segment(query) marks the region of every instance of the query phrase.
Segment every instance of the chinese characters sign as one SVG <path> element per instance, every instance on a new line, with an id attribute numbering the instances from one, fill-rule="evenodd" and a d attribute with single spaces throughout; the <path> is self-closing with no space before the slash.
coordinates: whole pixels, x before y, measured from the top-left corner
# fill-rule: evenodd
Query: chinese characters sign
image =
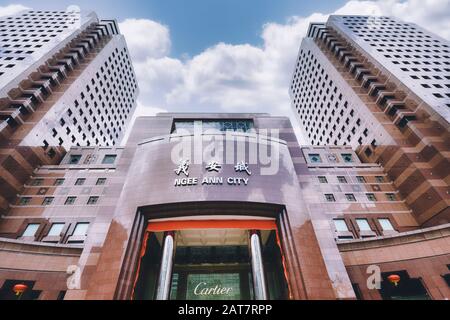
<path id="1" fill-rule="evenodd" d="M 189 177 L 189 170 L 190 164 L 189 160 L 182 160 L 176 169 L 174 169 L 175 174 L 180 177 L 175 179 L 174 185 L 177 187 L 180 186 L 211 185 L 222 185 L 225 183 L 233 186 L 248 185 L 249 181 L 249 177 L 252 174 L 249 168 L 249 164 L 244 161 L 237 163 L 234 167 L 235 172 L 241 176 L 231 176 L 227 177 L 219 176 L 206 176 L 202 178 L 194 177 Z M 221 172 L 222 166 L 219 162 L 215 161 L 211 161 L 205 166 L 205 171 L 210 173 L 214 172 L 219 173 Z"/>

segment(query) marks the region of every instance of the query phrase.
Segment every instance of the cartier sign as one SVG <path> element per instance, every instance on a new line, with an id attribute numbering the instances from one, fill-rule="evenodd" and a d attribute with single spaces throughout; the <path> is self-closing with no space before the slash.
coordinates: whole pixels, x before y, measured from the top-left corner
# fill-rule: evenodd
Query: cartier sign
<path id="1" fill-rule="evenodd" d="M 214 296 L 223 295 L 230 295 L 233 289 L 234 288 L 228 287 L 223 287 L 219 285 L 211 286 L 213 287 L 208 287 L 206 282 L 200 282 L 195 286 L 194 291 L 194 295 L 199 296 L 216 295 Z"/>

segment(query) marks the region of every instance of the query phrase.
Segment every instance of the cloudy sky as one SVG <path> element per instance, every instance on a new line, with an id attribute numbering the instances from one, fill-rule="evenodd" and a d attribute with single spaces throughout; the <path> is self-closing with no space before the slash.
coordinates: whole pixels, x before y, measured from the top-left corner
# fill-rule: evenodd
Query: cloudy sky
<path id="1" fill-rule="evenodd" d="M 0 0 L 0 15 L 10 14 L 27 8 L 64 10 L 68 5 L 77 5 L 83 10 L 94 10 L 100 18 L 115 18 L 119 21 L 121 32 L 125 35 L 139 81 L 140 93 L 136 115 L 152 115 L 157 112 L 166 111 L 201 112 L 266 112 L 275 115 L 291 116 L 288 88 L 299 46 L 310 22 L 326 21 L 328 14 L 366 14 L 395 16 L 409 22 L 414 22 L 450 41 L 450 0 L 381 0 L 377 1 L 305 0 L 158 0 L 132 0 L 122 1 L 100 0 L 59 1 L 49 0 L 28 0 L 13 2 Z"/>

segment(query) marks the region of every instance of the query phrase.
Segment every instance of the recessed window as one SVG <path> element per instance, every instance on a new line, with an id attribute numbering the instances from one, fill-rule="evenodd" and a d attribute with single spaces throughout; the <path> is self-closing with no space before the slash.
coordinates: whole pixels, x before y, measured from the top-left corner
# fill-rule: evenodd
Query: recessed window
<path id="1" fill-rule="evenodd" d="M 31 183 L 32 186 L 38 186 L 42 185 L 44 180 L 40 178 L 38 179 L 33 179 Z"/>
<path id="2" fill-rule="evenodd" d="M 383 176 L 376 176 L 375 179 L 378 183 L 382 183 L 386 181 L 385 180 Z"/>
<path id="3" fill-rule="evenodd" d="M 324 176 L 319 176 L 318 178 L 320 183 L 328 183 L 327 178 Z"/>
<path id="4" fill-rule="evenodd" d="M 352 154 L 342 154 L 342 159 L 343 157 L 344 162 L 348 163 L 352 163 L 353 162 L 353 158 Z"/>
<path id="5" fill-rule="evenodd" d="M 319 154 L 309 154 L 308 156 L 311 162 L 314 163 L 320 163 L 322 162 L 321 158 Z"/>
<path id="6" fill-rule="evenodd" d="M 367 219 L 364 219 L 360 218 L 355 220 L 361 232 L 362 231 L 370 231 L 372 230 L 369 224 Z"/>
<path id="7" fill-rule="evenodd" d="M 333 220 L 336 230 L 336 231 L 341 232 L 348 232 L 349 230 L 347 225 L 344 219 L 335 219 Z"/>
<path id="8" fill-rule="evenodd" d="M 343 183 L 346 184 L 347 182 L 346 178 L 343 176 L 339 176 L 337 177 L 338 179 L 339 183 Z"/>
<path id="9" fill-rule="evenodd" d="M 60 236 L 64 228 L 65 224 L 63 223 L 53 223 L 47 235 L 48 236 L 53 236 L 51 237 Z"/>
<path id="10" fill-rule="evenodd" d="M 387 200 L 390 201 L 395 201 L 397 200 L 395 194 L 391 193 L 387 193 L 386 196 Z"/>
<path id="11" fill-rule="evenodd" d="M 65 205 L 73 205 L 75 203 L 76 199 L 76 197 L 67 197 L 66 202 L 65 200 Z"/>
<path id="12" fill-rule="evenodd" d="M 45 197 L 42 203 L 43 206 L 51 205 L 54 199 L 54 197 Z"/>
<path id="13" fill-rule="evenodd" d="M 106 183 L 106 178 L 98 178 L 96 184 L 97 185 L 105 185 Z"/>
<path id="14" fill-rule="evenodd" d="M 395 231 L 395 230 L 392 224 L 388 218 L 379 218 L 378 221 L 384 232 L 385 231 Z"/>
<path id="15" fill-rule="evenodd" d="M 89 223 L 77 223 L 73 233 L 72 235 L 75 236 L 86 236 L 88 231 Z"/>
<path id="16" fill-rule="evenodd" d="M 31 197 L 21 197 L 19 201 L 19 205 L 28 205 L 31 201 Z"/>
<path id="17" fill-rule="evenodd" d="M 377 199 L 375 195 L 376 194 L 371 193 L 367 193 L 369 194 L 366 194 L 368 200 L 371 201 L 377 201 Z"/>
<path id="18" fill-rule="evenodd" d="M 354 202 L 356 201 L 356 199 L 354 195 L 355 194 L 347 194 L 345 195 L 347 200 L 347 201 Z"/>
<path id="19" fill-rule="evenodd" d="M 69 164 L 75 165 L 73 164 L 78 164 L 81 158 L 81 155 L 70 155 L 69 162 Z"/>
<path id="20" fill-rule="evenodd" d="M 105 157 L 103 159 L 102 164 L 114 164 L 114 163 L 116 159 L 117 155 L 105 155 Z"/>
<path id="21" fill-rule="evenodd" d="M 78 178 L 75 183 L 75 185 L 80 186 L 85 184 L 86 179 L 84 178 Z"/>
<path id="22" fill-rule="evenodd" d="M 60 178 L 59 178 L 55 180 L 54 185 L 55 186 L 59 186 L 63 184 L 65 180 L 66 179 Z"/>
<path id="23" fill-rule="evenodd" d="M 356 178 L 359 183 L 366 183 L 366 181 L 364 177 L 362 176 L 357 176 Z"/>
<path id="24" fill-rule="evenodd" d="M 90 205 L 92 205 L 97 204 L 97 203 L 99 199 L 99 197 L 97 196 L 91 196 L 93 197 L 89 197 L 87 204 Z"/>
<path id="25" fill-rule="evenodd" d="M 336 201 L 334 195 L 332 194 L 325 194 L 326 201 L 330 202 L 334 202 Z"/>
<path id="26" fill-rule="evenodd" d="M 36 233 L 39 228 L 40 224 L 39 224 L 31 223 L 33 224 L 28 224 L 25 230 L 22 235 L 22 237 L 34 237 Z"/>

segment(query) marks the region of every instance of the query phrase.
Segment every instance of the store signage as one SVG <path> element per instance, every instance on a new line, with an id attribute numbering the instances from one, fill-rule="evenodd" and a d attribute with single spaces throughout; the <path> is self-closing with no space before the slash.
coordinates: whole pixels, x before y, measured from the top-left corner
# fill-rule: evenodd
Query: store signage
<path id="1" fill-rule="evenodd" d="M 216 285 L 212 287 L 208 287 L 207 283 L 205 282 L 200 282 L 195 286 L 194 291 L 194 295 L 198 296 L 221 295 L 230 295 L 234 289 L 230 287 L 223 287 L 219 285 Z"/>
<path id="2" fill-rule="evenodd" d="M 189 177 L 189 168 L 190 164 L 188 160 L 182 160 L 178 167 L 174 171 L 176 175 L 181 177 L 175 179 L 174 186 L 178 187 L 189 186 L 203 185 L 207 186 L 222 185 L 227 184 L 231 186 L 247 186 L 249 182 L 249 177 L 252 174 L 247 163 L 243 161 L 236 164 L 234 167 L 236 173 L 244 173 L 247 177 L 230 176 L 226 177 L 220 176 L 206 176 L 201 178 L 197 177 Z M 216 161 L 211 161 L 205 168 L 207 172 L 220 172 L 222 168 L 222 165 Z"/>

